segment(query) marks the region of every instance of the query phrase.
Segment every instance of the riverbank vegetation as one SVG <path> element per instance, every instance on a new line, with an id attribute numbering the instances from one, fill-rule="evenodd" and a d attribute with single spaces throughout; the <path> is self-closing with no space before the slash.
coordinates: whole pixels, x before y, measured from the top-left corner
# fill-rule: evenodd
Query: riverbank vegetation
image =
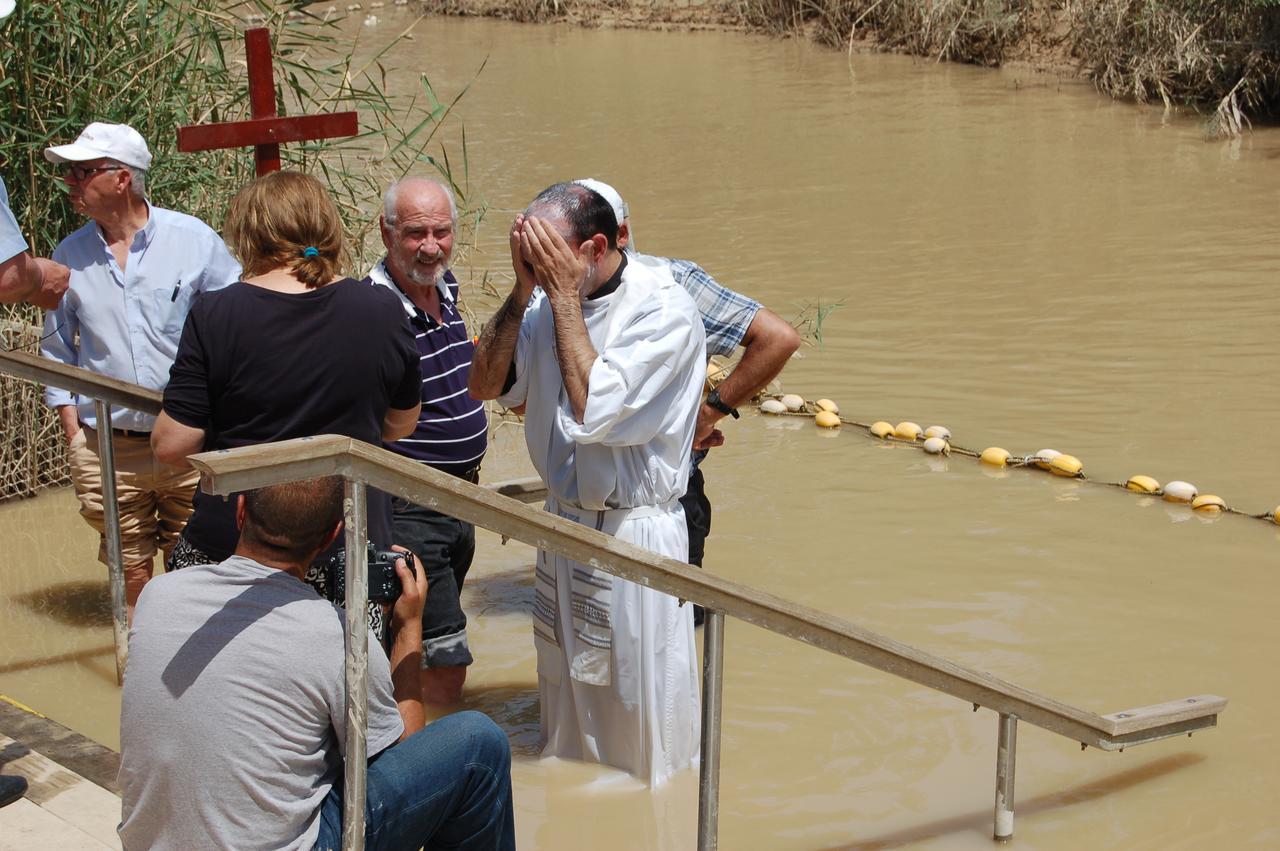
<path id="1" fill-rule="evenodd" d="M 480 14 L 522 21 L 570 20 L 589 25 L 741 27 L 783 35 L 802 35 L 835 48 L 895 51 L 993 67 L 1015 61 L 1058 72 L 1083 74 L 1110 96 L 1198 108 L 1210 116 L 1210 131 L 1216 135 L 1237 135 L 1253 120 L 1280 116 L 1280 0 L 710 0 L 682 5 L 664 0 L 613 0 L 605 5 L 578 0 L 422 0 L 424 9 L 448 14 Z"/>
<path id="2" fill-rule="evenodd" d="M 244 148 L 185 155 L 176 151 L 176 130 L 180 125 L 248 119 L 242 30 L 249 25 L 269 28 L 274 48 L 278 109 L 282 115 L 357 110 L 361 134 L 353 139 L 282 146 L 283 166 L 313 172 L 325 179 L 343 215 L 355 275 L 365 270 L 382 246 L 375 233 L 380 196 L 386 182 L 420 163 L 453 183 L 468 216 L 480 215 L 469 197 L 465 148 L 451 160 L 434 140 L 456 100 L 441 102 L 424 76 L 418 89 L 399 98 L 387 94 L 382 56 L 399 37 L 361 52 L 361 61 L 338 16 L 304 3 L 228 2 L 221 0 L 51 0 L 21 3 L 0 28 L 0 166 L 14 212 L 34 253 L 44 256 L 84 222 L 67 201 L 58 168 L 43 159 L 45 146 L 71 142 L 90 121 L 129 123 L 144 136 L 154 155 L 147 192 L 155 204 L 195 215 L 219 229 L 231 195 L 253 175 L 252 153 Z M 0 499 L 33 492 L 36 488 L 65 480 L 66 470 L 56 422 L 30 383 L 0 377 Z M 40 312 L 27 306 L 0 307 L 0 345 L 34 351 Z"/>

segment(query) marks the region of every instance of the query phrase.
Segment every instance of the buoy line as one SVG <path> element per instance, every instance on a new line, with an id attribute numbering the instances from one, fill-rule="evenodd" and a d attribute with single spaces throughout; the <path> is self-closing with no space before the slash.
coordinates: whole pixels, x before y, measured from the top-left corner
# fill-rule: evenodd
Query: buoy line
<path id="1" fill-rule="evenodd" d="M 951 443 L 951 430 L 939 425 L 922 428 L 914 422 L 904 421 L 895 425 L 886 421 L 866 423 L 840 416 L 838 405 L 827 398 L 811 402 L 796 394 L 764 397 L 757 409 L 765 415 L 810 418 L 821 428 L 837 428 L 847 425 L 863 430 L 870 437 L 882 442 L 914 446 L 929 454 L 958 455 L 974 458 L 987 465 L 1002 468 L 1034 468 L 1044 470 L 1054 475 L 1122 489 L 1143 495 L 1158 496 L 1170 503 L 1187 505 L 1193 511 L 1208 514 L 1226 513 L 1257 519 L 1280 525 L 1280 504 L 1273 511 L 1256 514 L 1232 507 L 1216 494 L 1201 494 L 1195 486 L 1185 481 L 1175 480 L 1162 485 L 1150 476 L 1136 474 L 1123 481 L 1109 481 L 1087 477 L 1081 459 L 1052 449 L 1044 449 L 1030 455 L 1017 456 L 1000 447 L 990 447 L 979 451 Z"/>

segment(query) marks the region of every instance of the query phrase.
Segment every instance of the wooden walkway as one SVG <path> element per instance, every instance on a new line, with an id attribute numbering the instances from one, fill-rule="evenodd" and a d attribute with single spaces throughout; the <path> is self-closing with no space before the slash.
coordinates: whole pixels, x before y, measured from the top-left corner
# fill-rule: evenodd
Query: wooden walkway
<path id="1" fill-rule="evenodd" d="M 0 809 L 0 851 L 29 851 L 33 849 L 56 849 L 64 851 L 121 849 L 116 829 L 120 816 L 120 799 L 114 791 L 118 755 L 0 694 L 0 773 L 25 776 L 30 784 L 26 797 Z"/>

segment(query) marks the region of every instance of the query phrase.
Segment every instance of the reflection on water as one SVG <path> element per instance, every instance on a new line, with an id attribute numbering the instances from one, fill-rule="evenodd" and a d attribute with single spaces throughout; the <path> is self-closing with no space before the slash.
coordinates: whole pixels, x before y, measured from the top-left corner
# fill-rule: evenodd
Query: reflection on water
<path id="1" fill-rule="evenodd" d="M 553 180 L 595 175 L 615 182 L 629 202 L 642 249 L 700 260 L 713 274 L 791 317 L 812 300 L 846 303 L 825 319 L 823 348 L 806 348 L 783 377 L 788 390 L 835 399 L 850 418 L 947 424 L 961 446 L 1001 445 L 1020 455 L 1050 446 L 1082 458 L 1090 475 L 1117 482 L 1134 473 L 1187 480 L 1253 512 L 1276 505 L 1280 445 L 1262 438 L 1277 415 L 1280 248 L 1274 230 L 1280 132 L 1263 129 L 1230 146 L 1204 143 L 1198 121 L 1106 101 L 1076 82 L 1035 86 L 1007 74 L 898 57 L 847 56 L 803 44 L 728 34 L 617 32 L 431 19 L 402 53 L 394 87 L 410 90 L 423 63 L 438 91 L 458 91 L 486 55 L 487 67 L 456 111 L 467 123 L 471 186 L 490 207 L 475 251 L 459 270 L 464 282 L 504 275 L 508 218 Z M 804 421 L 744 415 L 704 467 L 716 511 L 707 568 L 1100 714 L 1209 691 L 1232 698 L 1218 730 L 1105 755 L 1023 724 L 1019 737 L 1017 845 L 1037 849 L 1280 846 L 1280 738 L 1275 730 L 1279 528 L 1235 516 L 1209 520 L 1149 497 L 875 443 L 855 431 L 820 432 Z M 727 630 L 721 844 L 724 849 L 989 848 L 995 762 L 995 715 L 733 621 Z M 475 656 L 467 702 L 499 719 L 513 736 L 521 848 L 692 849 L 697 782 L 689 773 L 655 794 L 598 767 L 536 760 L 536 681 L 527 605 L 533 552 L 484 533 L 465 595 Z M 103 576 L 93 539 L 64 491 L 0 509 L 4 548 L 0 611 L 6 634 L 0 689 L 113 746 L 118 709 L 109 629 L 89 600 Z M 520 435 L 504 427 L 485 480 L 525 474 Z M 471 287 L 472 308 L 483 316 L 492 305 Z"/>

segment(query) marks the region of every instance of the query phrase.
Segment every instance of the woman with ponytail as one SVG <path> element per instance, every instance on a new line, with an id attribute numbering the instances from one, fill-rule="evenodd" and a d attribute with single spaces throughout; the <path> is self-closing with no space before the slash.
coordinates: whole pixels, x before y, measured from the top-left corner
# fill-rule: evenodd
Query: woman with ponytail
<path id="1" fill-rule="evenodd" d="M 323 434 L 345 435 L 376 445 L 410 435 L 416 426 L 420 403 L 420 360 L 406 315 L 393 292 L 340 275 L 346 260 L 340 216 L 326 189 L 311 175 L 284 171 L 262 176 L 243 188 L 231 202 L 224 228 L 226 241 L 243 266 L 243 281 L 197 299 L 188 315 L 152 439 L 154 454 L 164 463 L 184 467 L 189 454 Z M 235 520 L 235 500 L 197 492 L 192 516 L 170 560 L 169 568 L 220 562 L 233 554 L 239 535 Z M 384 550 L 392 544 L 389 498 L 370 489 L 368 505 L 368 538 Z M 321 569 L 308 578 L 322 585 Z"/>

